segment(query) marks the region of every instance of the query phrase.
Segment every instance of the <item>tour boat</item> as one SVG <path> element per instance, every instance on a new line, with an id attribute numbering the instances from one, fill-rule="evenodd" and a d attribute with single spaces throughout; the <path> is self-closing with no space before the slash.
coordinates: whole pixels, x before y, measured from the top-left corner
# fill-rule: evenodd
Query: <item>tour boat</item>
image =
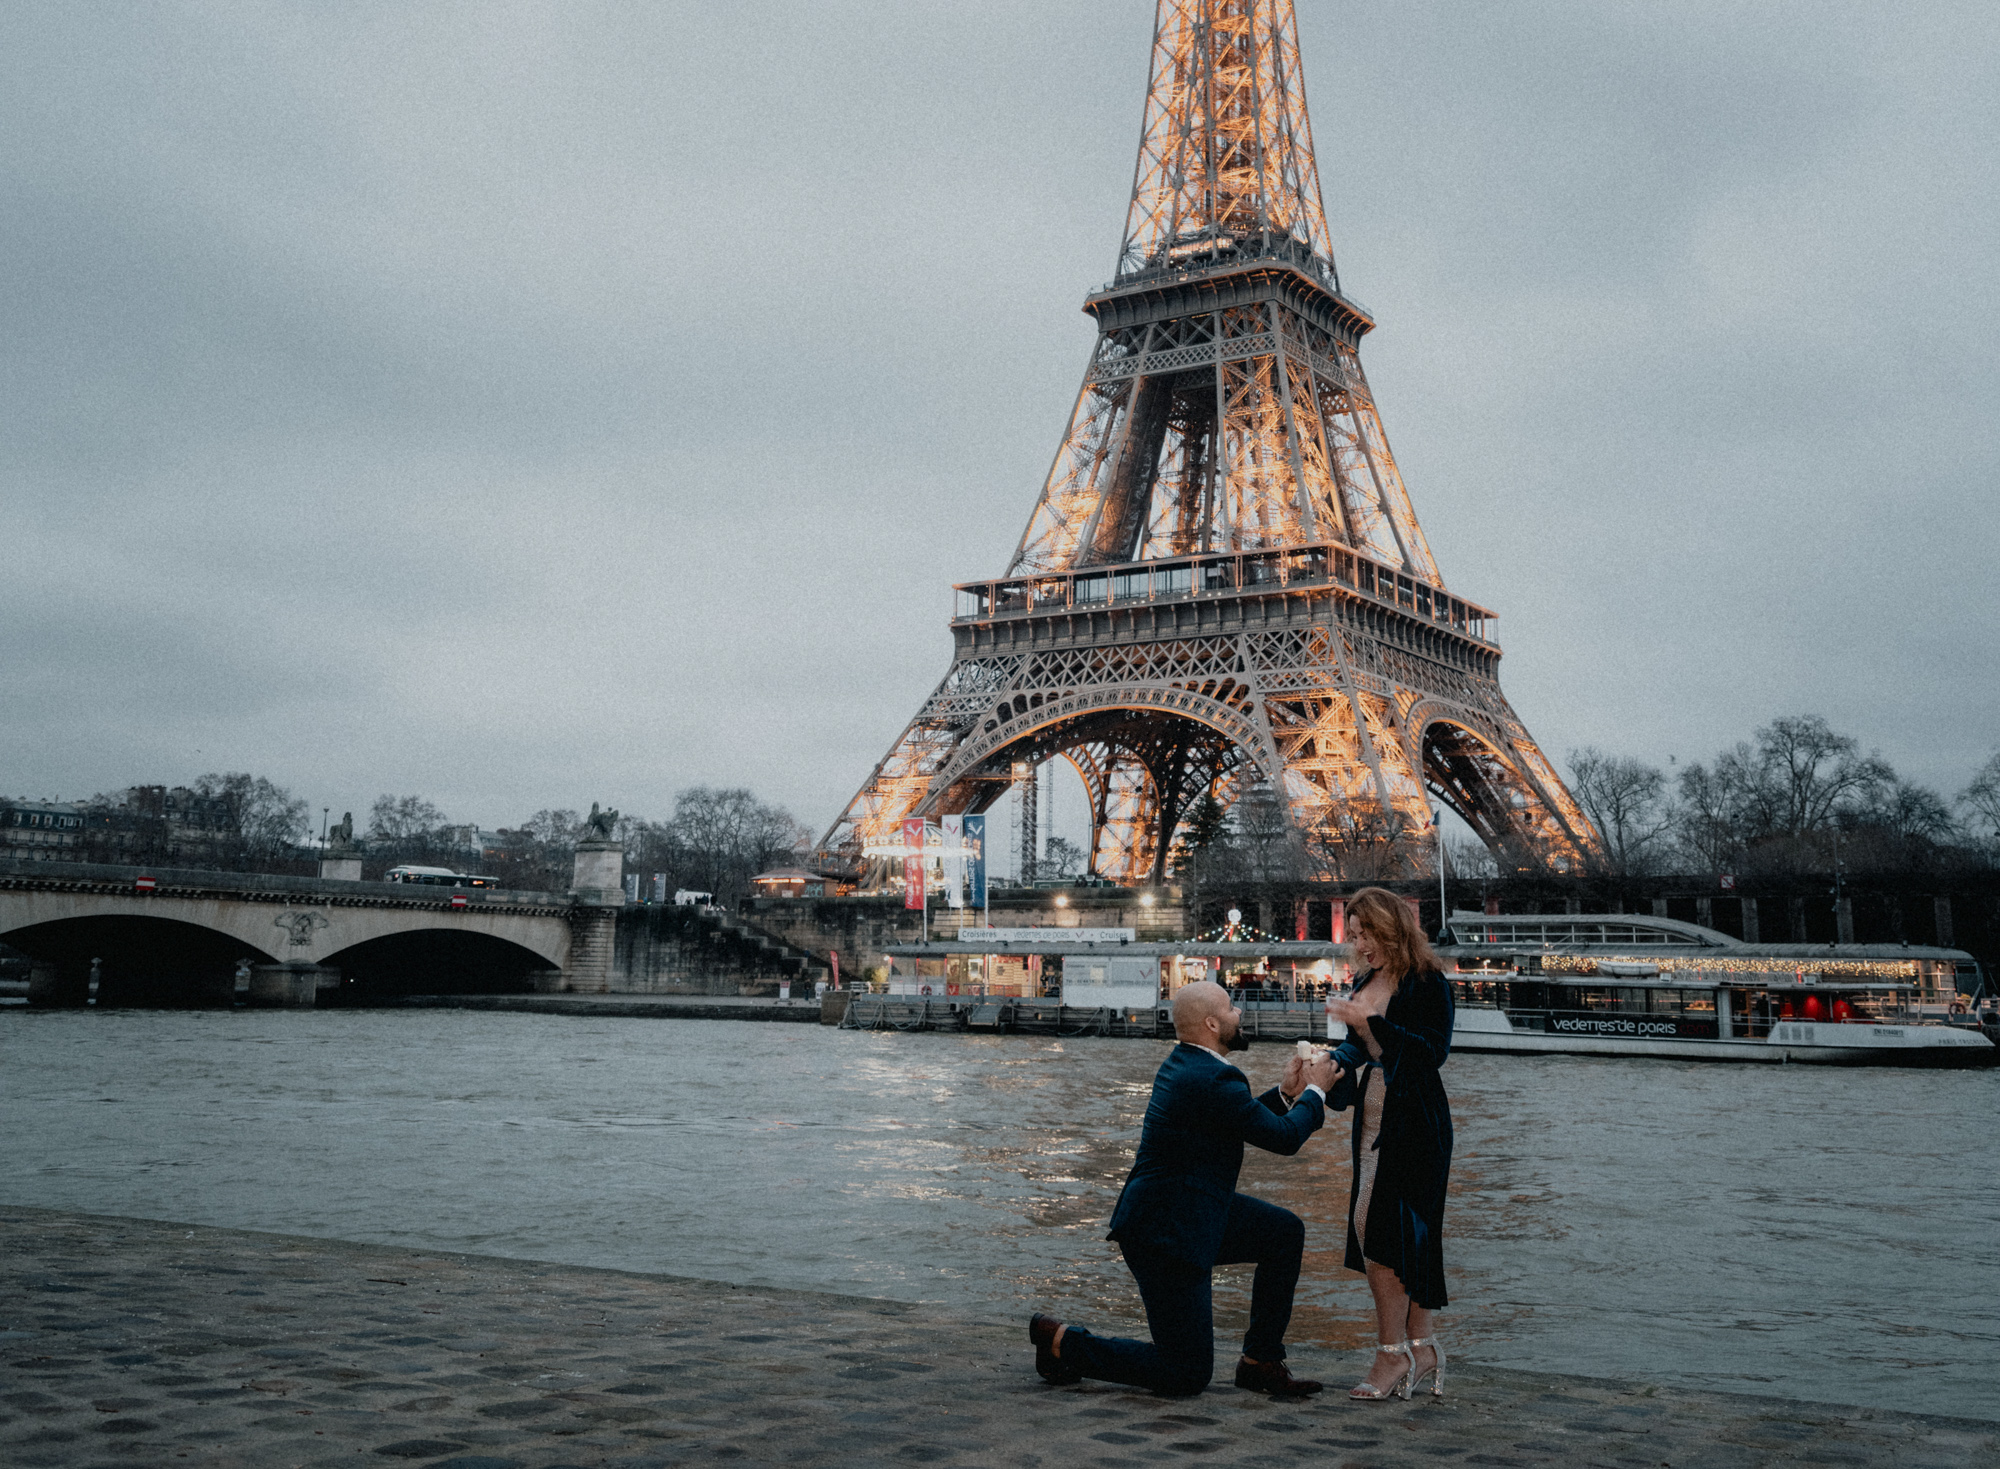
<path id="1" fill-rule="evenodd" d="M 1629 914 L 1497 915 L 1454 913 L 1439 953 L 1455 986 L 1455 1051 L 1549 1053 L 1853 1065 L 1978 1066 L 2000 1061 L 2000 1052 L 1979 1027 L 1970 1007 L 1985 979 L 1972 955 L 1953 949 L 1904 945 L 1760 944 L 1673 919 Z"/>

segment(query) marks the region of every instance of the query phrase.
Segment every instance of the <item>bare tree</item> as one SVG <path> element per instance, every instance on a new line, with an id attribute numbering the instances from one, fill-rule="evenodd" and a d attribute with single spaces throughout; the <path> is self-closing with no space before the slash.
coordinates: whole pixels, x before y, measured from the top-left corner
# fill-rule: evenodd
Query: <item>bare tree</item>
<path id="1" fill-rule="evenodd" d="M 447 825 L 448 819 L 443 811 L 425 798 L 414 795 L 398 797 L 384 793 L 374 801 L 366 834 L 369 841 L 400 845 L 412 843 Z"/>
<path id="2" fill-rule="evenodd" d="M 1448 838 L 1446 844 L 1448 870 L 1450 877 L 1468 879 L 1493 878 L 1500 876 L 1499 863 L 1485 843 L 1475 839 Z"/>
<path id="3" fill-rule="evenodd" d="M 1674 815 L 1665 799 L 1666 777 L 1661 770 L 1631 757 L 1607 755 L 1593 746 L 1569 752 L 1573 791 L 1602 836 L 1605 861 L 1615 873 L 1636 874 L 1654 871 Z"/>
<path id="4" fill-rule="evenodd" d="M 1868 805 L 1859 814 L 1863 820 L 1900 838 L 1942 844 L 1960 836 L 1960 830 L 1949 805 L 1937 791 L 1919 784 L 1897 779 L 1876 789 Z"/>
<path id="5" fill-rule="evenodd" d="M 1048 871 L 1058 878 L 1073 878 L 1082 870 L 1085 854 L 1078 845 L 1061 836 L 1051 836 L 1047 841 L 1043 865 Z"/>
<path id="6" fill-rule="evenodd" d="M 1721 776 L 1698 762 L 1682 768 L 1677 781 L 1680 802 L 1676 826 L 1684 862 L 1699 870 L 1718 872 L 1734 866 L 1741 846 L 1729 788 Z"/>
<path id="7" fill-rule="evenodd" d="M 244 857 L 254 861 L 289 855 L 310 831 L 308 804 L 267 778 L 242 773 L 212 773 L 199 777 L 192 788 L 200 796 L 223 803 L 236 830 Z"/>
<path id="8" fill-rule="evenodd" d="M 1395 811 L 1385 813 L 1376 802 L 1371 800 L 1335 806 L 1306 833 L 1304 844 L 1307 863 L 1314 875 L 1342 882 L 1384 881 L 1410 875 L 1409 851 L 1405 844 L 1406 826 Z"/>
<path id="9" fill-rule="evenodd" d="M 463 854 L 463 843 L 452 839 L 446 814 L 429 800 L 417 795 L 396 796 L 385 794 L 374 800 L 365 837 L 368 867 L 387 869 L 401 864 L 454 865 Z"/>
<path id="10" fill-rule="evenodd" d="M 1976 829 L 1983 829 L 1992 843 L 2000 847 L 2000 751 L 1996 751 L 1979 770 L 1973 780 L 1957 797 L 1958 805 L 1968 813 L 1968 823 Z"/>
<path id="11" fill-rule="evenodd" d="M 1841 821 L 1851 825 L 1898 783 L 1894 770 L 1877 754 L 1862 755 L 1856 740 L 1833 731 L 1819 715 L 1781 717 L 1755 733 L 1755 743 L 1741 743 L 1717 756 L 1712 768 L 1696 764 L 1686 768 L 1679 779 L 1682 802 L 1680 829 L 1683 845 L 1712 869 L 1742 864 L 1794 870 L 1815 869 L 1826 865 L 1824 834 Z"/>
<path id="12" fill-rule="evenodd" d="M 1842 806 L 1865 799 L 1897 779 L 1893 770 L 1876 754 L 1861 756 L 1856 740 L 1834 732 L 1820 715 L 1779 718 L 1757 732 L 1754 770 L 1745 774 L 1747 784 L 1755 787 L 1767 830 L 1797 836 L 1825 828 Z"/>
<path id="13" fill-rule="evenodd" d="M 694 787 L 680 792 L 667 830 L 686 885 L 715 893 L 719 898 L 732 899 L 747 893 L 750 878 L 771 861 L 799 860 L 812 835 L 786 810 L 761 804 L 749 789 Z"/>

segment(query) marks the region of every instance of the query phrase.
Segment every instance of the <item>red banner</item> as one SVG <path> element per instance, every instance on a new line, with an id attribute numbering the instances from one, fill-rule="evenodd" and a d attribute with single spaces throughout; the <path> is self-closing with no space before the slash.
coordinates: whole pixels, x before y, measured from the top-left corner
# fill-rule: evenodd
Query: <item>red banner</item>
<path id="1" fill-rule="evenodd" d="M 905 909 L 921 909 L 925 907 L 924 840 L 924 822 L 920 819 L 909 819 L 902 823 L 904 854 L 903 867 L 906 890 L 905 897 Z"/>

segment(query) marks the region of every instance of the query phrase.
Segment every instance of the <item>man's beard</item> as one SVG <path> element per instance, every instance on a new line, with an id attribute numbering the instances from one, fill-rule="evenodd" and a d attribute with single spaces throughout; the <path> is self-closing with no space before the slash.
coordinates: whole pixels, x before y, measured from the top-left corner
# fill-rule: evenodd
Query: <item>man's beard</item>
<path id="1" fill-rule="evenodd" d="M 1226 1052 L 1248 1051 L 1251 1043 L 1251 1037 L 1245 1030 L 1240 1019 L 1239 1019 L 1230 1035 L 1224 1038 L 1224 1047 Z"/>

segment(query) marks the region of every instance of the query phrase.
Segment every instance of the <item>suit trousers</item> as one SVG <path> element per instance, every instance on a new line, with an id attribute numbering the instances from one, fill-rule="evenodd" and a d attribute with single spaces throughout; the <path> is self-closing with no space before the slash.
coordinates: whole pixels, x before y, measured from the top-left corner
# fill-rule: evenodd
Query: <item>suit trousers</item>
<path id="1" fill-rule="evenodd" d="M 1214 1342 L 1211 1270 L 1134 1242 L 1120 1246 L 1139 1287 L 1152 1337 L 1150 1342 L 1094 1335 L 1073 1325 L 1062 1339 L 1061 1362 L 1087 1377 L 1139 1387 L 1174 1396 L 1199 1394 L 1214 1376 Z M 1215 1265 L 1255 1263 L 1249 1326 L 1242 1354 L 1256 1361 L 1281 1361 L 1302 1257 L 1304 1233 L 1301 1221 L 1291 1212 L 1240 1193 L 1233 1196 Z"/>

